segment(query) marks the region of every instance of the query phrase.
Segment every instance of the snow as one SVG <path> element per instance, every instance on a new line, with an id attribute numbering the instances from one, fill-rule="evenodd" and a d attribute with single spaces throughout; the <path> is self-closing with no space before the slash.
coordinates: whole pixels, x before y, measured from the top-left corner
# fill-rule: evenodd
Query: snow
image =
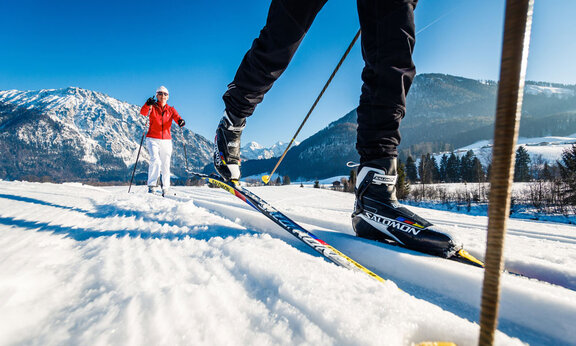
<path id="1" fill-rule="evenodd" d="M 525 87 L 525 93 L 533 95 L 544 95 L 548 97 L 567 98 L 574 97 L 576 93 L 575 94 L 575 90 L 567 88 L 548 86 L 542 86 L 531 84 L 527 84 Z"/>
<path id="2" fill-rule="evenodd" d="M 484 270 L 355 237 L 350 225 L 353 194 L 307 187 L 291 186 L 249 188 L 312 232 L 389 281 L 383 284 L 365 275 L 334 266 L 240 200 L 222 190 L 203 187 L 174 187 L 177 196 L 168 199 L 146 194 L 143 186 L 134 187 L 129 195 L 126 187 L 93 187 L 76 183 L 56 184 L 0 181 L 0 345 L 27 344 L 57 344 L 284 345 L 302 344 L 325 345 L 409 345 L 414 342 L 450 340 L 461 345 L 477 345 L 479 309 Z M 571 225 L 510 219 L 505 251 L 507 270 L 527 276 L 503 274 L 498 345 L 516 345 L 527 343 L 535 345 L 576 344 L 576 332 L 572 325 L 576 315 L 576 227 Z M 473 256 L 484 257 L 487 218 L 412 207 L 414 211 L 438 225 L 457 233 Z"/>
<path id="3" fill-rule="evenodd" d="M 555 136 L 538 137 L 534 138 L 519 137 L 516 144 L 515 151 L 520 146 L 524 147 L 529 155 L 533 163 L 543 164 L 546 162 L 552 165 L 556 164 L 556 161 L 560 160 L 563 151 L 568 150 L 574 145 L 576 145 L 576 133 L 565 137 Z M 455 150 L 454 153 L 459 157 L 464 156 L 468 151 L 472 150 L 477 158 L 478 157 L 482 164 L 486 167 L 490 164 L 492 157 L 492 150 L 493 140 L 482 140 L 467 146 Z M 438 165 L 444 153 L 449 156 L 449 152 L 437 154 L 433 155 Z M 418 158 L 417 163 L 420 162 Z"/>

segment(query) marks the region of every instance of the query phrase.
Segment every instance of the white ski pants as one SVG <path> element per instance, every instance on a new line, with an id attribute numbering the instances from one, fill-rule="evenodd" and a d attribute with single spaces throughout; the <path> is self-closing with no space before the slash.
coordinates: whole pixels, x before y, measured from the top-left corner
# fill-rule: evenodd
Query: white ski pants
<path id="1" fill-rule="evenodd" d="M 146 137 L 146 144 L 150 157 L 150 161 L 148 173 L 148 186 L 156 186 L 158 178 L 162 173 L 162 180 L 163 188 L 168 188 L 170 185 L 170 167 L 172 151 L 172 140 L 168 139 L 161 139 Z"/>

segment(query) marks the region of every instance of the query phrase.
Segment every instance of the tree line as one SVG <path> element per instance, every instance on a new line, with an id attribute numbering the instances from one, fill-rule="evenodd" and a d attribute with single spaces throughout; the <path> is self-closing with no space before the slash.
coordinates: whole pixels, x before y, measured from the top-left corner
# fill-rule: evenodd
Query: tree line
<path id="1" fill-rule="evenodd" d="M 489 197 L 489 183 L 491 164 L 485 166 L 471 149 L 460 157 L 454 153 L 443 154 L 437 162 L 436 157 L 430 153 L 421 156 L 418 162 L 408 155 L 406 162 L 398 161 L 397 197 L 401 200 L 414 202 L 433 201 L 443 204 L 454 204 L 457 209 L 463 206 L 469 208 L 474 204 L 487 204 Z M 540 156 L 531 157 L 524 146 L 519 146 L 516 152 L 514 176 L 514 182 L 527 182 L 527 192 L 521 195 L 512 197 L 512 209 L 521 204 L 533 207 L 540 213 L 569 214 L 576 212 L 576 144 L 563 152 L 560 159 L 553 163 L 549 163 Z M 357 177 L 357 170 L 353 169 L 348 177 L 332 183 L 331 189 L 353 193 Z M 291 183 L 289 175 L 276 178 L 270 185 L 287 185 Z M 451 190 L 444 187 L 443 183 L 463 183 L 463 190 Z M 319 182 L 315 181 L 314 188 L 320 188 Z M 262 183 L 254 181 L 255 185 Z"/>
<path id="2" fill-rule="evenodd" d="M 470 210 L 473 205 L 487 205 L 489 197 L 489 181 L 491 165 L 484 166 L 471 150 L 459 158 L 455 153 L 441 155 L 439 164 L 433 155 L 429 154 L 422 155 L 417 163 L 410 155 L 405 162 L 398 161 L 397 196 L 400 200 L 418 203 L 425 201 L 451 206 L 458 210 L 464 208 Z M 573 215 L 576 211 L 576 144 L 562 153 L 561 158 L 552 164 L 538 156 L 531 158 L 524 146 L 519 146 L 516 152 L 514 178 L 514 182 L 527 182 L 525 189 L 518 195 L 512 195 L 511 213 L 522 205 L 531 208 L 541 214 L 554 214 Z M 348 179 L 343 178 L 339 190 L 354 193 L 354 187 L 356 183 L 357 173 L 353 168 Z M 455 189 L 449 189 L 443 183 L 463 183 L 461 188 Z"/>
<path id="3" fill-rule="evenodd" d="M 400 164 L 401 168 L 405 170 L 406 177 L 410 183 L 434 184 L 439 183 L 476 183 L 489 181 L 491 168 L 491 164 L 484 166 L 481 161 L 471 149 L 467 153 L 460 157 L 454 153 L 448 154 L 443 154 L 438 162 L 435 156 L 429 153 L 421 156 L 420 160 L 417 162 L 409 155 L 405 164 Z M 551 181 L 558 178 L 567 176 L 560 173 L 568 171 L 565 167 L 569 167 L 572 159 L 572 155 L 576 155 L 573 148 L 565 151 L 561 159 L 555 164 L 551 165 L 541 157 L 536 157 L 533 161 L 524 146 L 519 146 L 516 153 L 514 176 L 514 182 L 528 182 L 536 180 L 540 180 Z"/>
<path id="4" fill-rule="evenodd" d="M 453 153 L 443 155 L 438 163 L 432 154 L 422 155 L 418 163 L 411 157 L 407 157 L 406 163 L 399 163 L 398 170 L 397 194 L 399 198 L 415 202 L 428 201 L 435 201 L 440 203 L 471 207 L 473 203 L 482 204 L 487 203 L 489 198 L 489 185 L 484 183 L 489 181 L 491 165 L 484 167 L 473 151 L 469 151 L 460 158 Z M 512 208 L 522 205 L 533 207 L 537 212 L 544 214 L 556 214 L 573 215 L 576 210 L 576 144 L 562 152 L 561 158 L 554 163 L 549 163 L 540 156 L 531 157 L 524 146 L 519 146 L 516 152 L 514 175 L 514 182 L 527 182 L 524 193 L 512 197 Z M 462 191 L 452 191 L 443 187 L 442 183 L 465 183 Z M 479 183 L 473 185 L 468 183 Z"/>
<path id="5" fill-rule="evenodd" d="M 484 167 L 479 159 L 475 155 L 472 149 L 460 158 L 455 153 L 447 154 L 443 154 L 438 163 L 435 156 L 429 153 L 421 156 L 418 163 L 409 155 L 405 163 L 406 177 L 411 183 L 420 183 L 424 184 L 443 183 L 474 182 L 482 182 L 486 181 L 488 175 L 489 169 Z"/>

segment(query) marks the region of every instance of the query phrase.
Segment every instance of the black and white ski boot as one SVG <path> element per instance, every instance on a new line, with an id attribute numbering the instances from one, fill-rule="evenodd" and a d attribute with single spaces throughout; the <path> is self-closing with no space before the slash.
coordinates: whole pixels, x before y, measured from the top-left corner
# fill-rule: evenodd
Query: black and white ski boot
<path id="1" fill-rule="evenodd" d="M 352 223 L 357 236 L 382 242 L 393 242 L 410 249 L 447 258 L 452 256 L 462 248 L 461 244 L 456 242 L 453 236 L 439 229 L 424 219 L 400 205 L 396 197 L 397 165 L 396 158 L 385 158 L 363 163 L 359 167 L 355 189 L 356 197 L 355 209 L 352 218 Z"/>
<path id="2" fill-rule="evenodd" d="M 235 182 L 239 180 L 240 176 L 240 161 L 241 139 L 241 135 L 246 123 L 245 119 L 236 117 L 225 111 L 224 115 L 217 128 L 214 145 L 214 166 L 218 174 L 227 181 L 231 181 Z"/>

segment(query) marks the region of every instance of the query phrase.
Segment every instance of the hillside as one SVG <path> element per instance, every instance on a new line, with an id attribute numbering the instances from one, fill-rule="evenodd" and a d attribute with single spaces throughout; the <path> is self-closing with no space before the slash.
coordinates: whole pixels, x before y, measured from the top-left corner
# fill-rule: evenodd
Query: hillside
<path id="1" fill-rule="evenodd" d="M 489 81 L 481 81 L 446 75 L 434 74 L 417 75 L 408 97 L 407 113 L 401 124 L 402 142 L 399 148 L 401 160 L 410 155 L 417 157 L 421 154 L 454 150 L 484 140 L 490 140 L 493 135 L 493 125 L 495 116 L 497 84 Z M 345 162 L 360 160 L 355 150 L 356 134 L 356 112 L 353 110 L 304 141 L 296 148 L 290 150 L 278 171 L 279 175 L 288 175 L 293 178 L 316 179 L 339 175 L 349 175 L 349 170 Z M 551 136 L 566 137 L 576 133 L 576 85 L 553 85 L 546 83 L 527 82 L 520 128 L 520 136 L 525 138 Z M 278 159 L 274 158 L 268 160 L 248 161 L 243 164 L 243 176 L 256 175 L 271 171 Z"/>

